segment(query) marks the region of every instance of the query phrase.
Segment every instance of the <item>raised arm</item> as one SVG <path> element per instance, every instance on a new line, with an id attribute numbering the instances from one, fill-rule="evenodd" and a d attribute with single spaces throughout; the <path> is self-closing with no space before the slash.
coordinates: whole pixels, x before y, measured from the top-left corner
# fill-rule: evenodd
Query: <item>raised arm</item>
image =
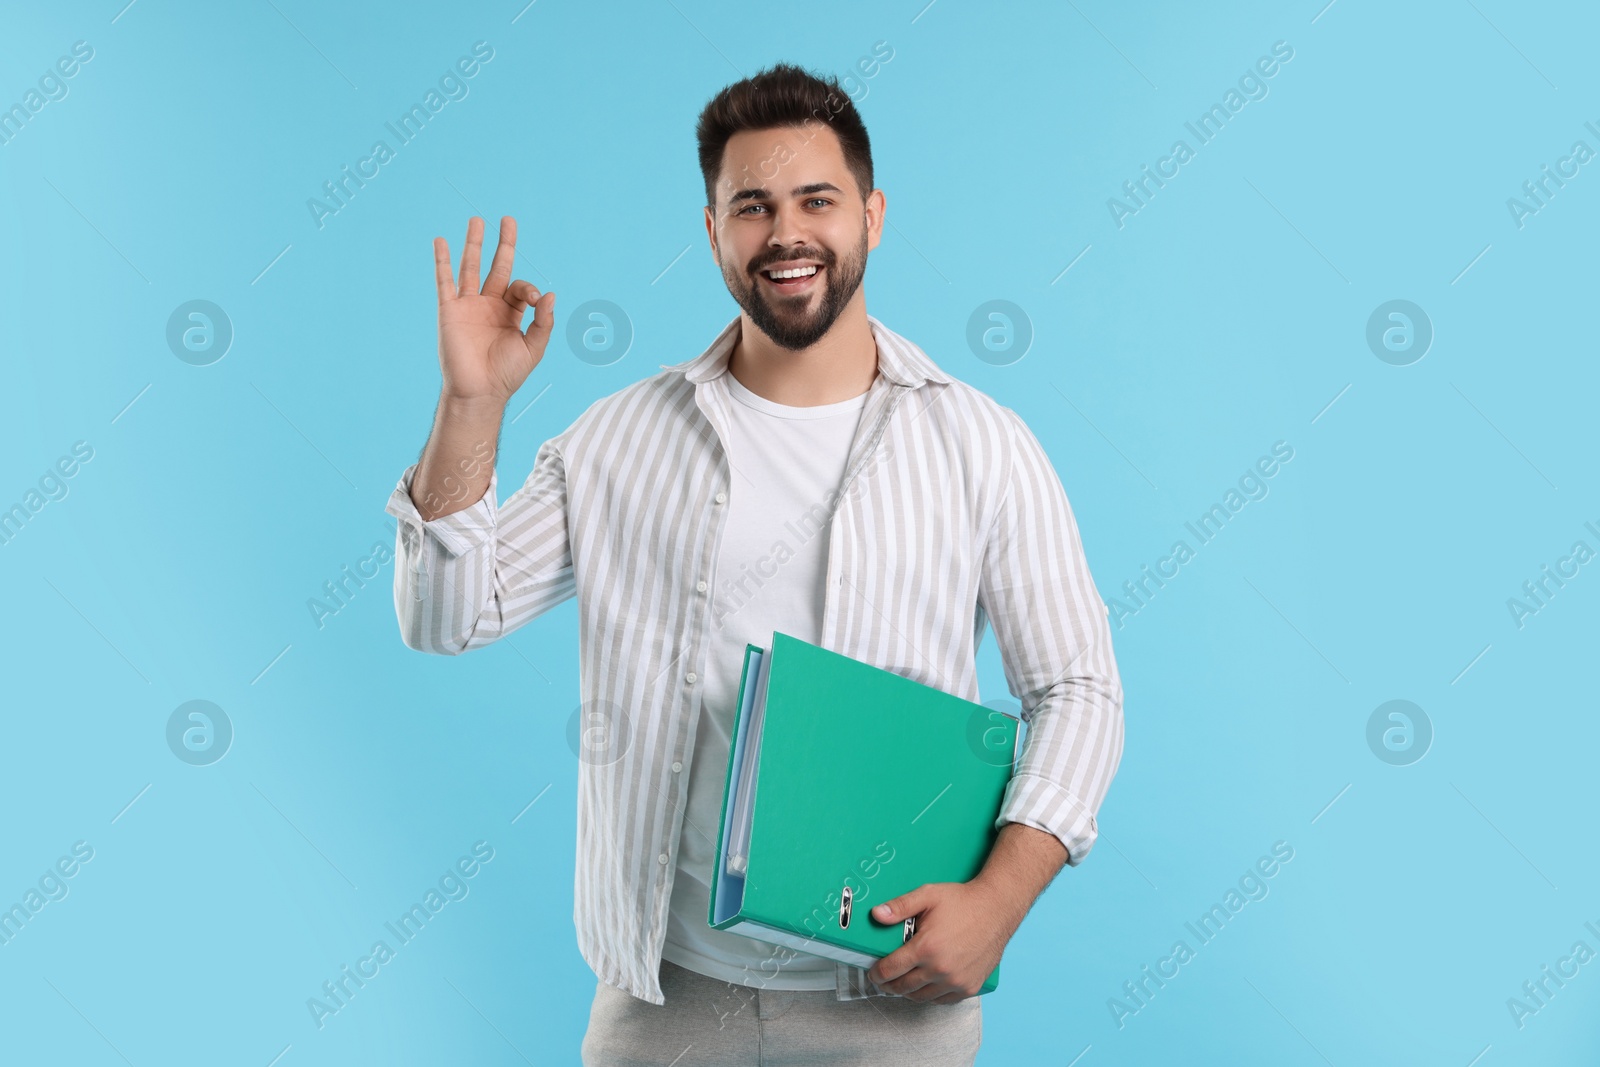
<path id="1" fill-rule="evenodd" d="M 443 383 L 432 432 L 424 448 L 411 489 L 411 498 L 425 521 L 463 509 L 482 497 L 489 484 L 506 404 L 541 360 L 551 335 L 555 292 L 543 294 L 527 280 L 512 281 L 517 223 L 509 216 L 502 218 L 499 239 L 488 276 L 479 289 L 479 267 L 484 225 L 476 215 L 469 220 L 458 287 L 453 279 L 448 244 L 442 236 L 433 241 L 438 299 L 439 358 Z M 525 333 L 520 326 L 523 313 L 532 304 L 536 314 Z"/>
<path id="2" fill-rule="evenodd" d="M 566 529 L 565 433 L 543 444 L 526 483 L 501 508 L 495 500 L 497 443 L 506 404 L 542 358 L 551 334 L 555 293 L 542 293 L 528 281 L 511 281 L 516 235 L 515 220 L 504 217 L 491 269 L 480 290 L 478 272 L 484 222 L 475 216 L 469 223 L 458 288 L 452 278 L 448 246 L 442 237 L 433 241 L 439 302 L 439 356 L 443 383 L 432 431 L 419 461 L 404 472 L 385 509 L 398 520 L 394 602 L 406 646 L 437 654 L 458 654 L 501 637 L 573 594 L 572 568 Z M 520 327 L 522 315 L 532 305 L 536 316 L 525 332 Z"/>

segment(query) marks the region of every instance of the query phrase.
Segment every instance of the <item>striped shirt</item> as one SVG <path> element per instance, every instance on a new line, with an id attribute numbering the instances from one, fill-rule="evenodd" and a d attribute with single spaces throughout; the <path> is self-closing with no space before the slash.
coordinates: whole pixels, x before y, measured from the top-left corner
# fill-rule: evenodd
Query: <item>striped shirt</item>
<path id="1" fill-rule="evenodd" d="M 741 327 L 736 317 L 704 352 L 593 402 L 567 429 L 542 444 L 524 485 L 497 506 L 497 474 L 474 505 L 424 523 L 409 497 L 415 464 L 405 470 L 385 509 L 398 519 L 394 599 L 403 643 L 419 651 L 452 656 L 487 645 L 575 595 L 579 603 L 579 692 L 590 723 L 599 722 L 606 754 L 579 760 L 574 920 L 580 952 L 599 979 L 653 1004 L 664 1004 L 658 976 L 682 824 L 712 616 L 713 563 L 729 496 L 740 491 L 737 458 L 727 453 L 730 396 L 724 376 Z M 1077 866 L 1097 840 L 1096 814 L 1119 763 L 1123 744 L 1122 693 L 1105 606 L 1092 580 L 1068 498 L 1040 443 L 1014 411 L 941 371 L 917 346 L 868 315 L 879 361 L 831 508 L 820 646 L 978 702 L 976 655 L 986 624 L 994 629 L 1006 681 L 1028 727 L 994 827 L 1017 821 L 1055 835 Z M 837 964 L 837 1000 L 884 995 L 859 967 Z"/>

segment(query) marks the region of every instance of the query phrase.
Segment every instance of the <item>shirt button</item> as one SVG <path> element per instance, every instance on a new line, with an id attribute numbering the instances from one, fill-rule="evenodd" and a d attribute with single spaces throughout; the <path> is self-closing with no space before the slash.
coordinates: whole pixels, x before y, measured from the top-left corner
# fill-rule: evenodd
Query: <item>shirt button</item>
<path id="1" fill-rule="evenodd" d="M 726 502 L 727 496 L 726 492 L 722 491 L 718 491 L 715 496 L 714 499 L 717 504 L 722 504 Z"/>
<path id="2" fill-rule="evenodd" d="M 685 680 L 687 684 L 694 684 L 698 679 L 698 675 L 693 671 L 687 673 Z"/>
<path id="3" fill-rule="evenodd" d="M 682 768 L 681 762 L 675 761 L 671 765 L 671 769 L 673 773 L 677 773 L 681 772 Z"/>
<path id="4" fill-rule="evenodd" d="M 704 580 L 701 580 L 696 583 L 696 590 L 703 593 L 707 590 L 708 586 Z"/>
<path id="5" fill-rule="evenodd" d="M 664 864 L 668 861 L 668 857 L 666 853 L 662 853 L 658 855 L 658 864 Z"/>

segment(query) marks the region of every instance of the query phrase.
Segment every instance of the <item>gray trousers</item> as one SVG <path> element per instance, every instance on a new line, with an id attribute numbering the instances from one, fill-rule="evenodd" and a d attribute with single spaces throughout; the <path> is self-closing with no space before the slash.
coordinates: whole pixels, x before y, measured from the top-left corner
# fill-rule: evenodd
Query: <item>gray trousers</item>
<path id="1" fill-rule="evenodd" d="M 584 1067 L 788 1067 L 802 1065 L 855 1065 L 879 1067 L 971 1067 L 982 1038 L 980 996 L 941 1006 L 897 996 L 838 1002 L 834 990 L 775 990 L 727 983 L 663 960 L 659 975 L 666 1004 L 657 1006 L 599 981 L 580 1053 Z"/>

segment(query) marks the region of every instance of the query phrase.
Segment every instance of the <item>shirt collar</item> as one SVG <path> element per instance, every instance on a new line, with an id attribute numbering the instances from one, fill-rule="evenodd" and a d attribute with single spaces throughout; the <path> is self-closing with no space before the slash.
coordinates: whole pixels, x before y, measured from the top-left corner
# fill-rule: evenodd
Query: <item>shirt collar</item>
<path id="1" fill-rule="evenodd" d="M 877 346 L 879 374 L 893 383 L 914 388 L 928 382 L 949 384 L 953 379 L 942 371 L 917 345 L 891 330 L 870 314 L 867 319 Z M 660 364 L 661 369 L 682 372 L 689 382 L 697 384 L 717 377 L 726 372 L 730 355 L 740 335 L 741 317 L 735 317 L 720 333 L 707 349 L 698 356 L 676 365 Z"/>

